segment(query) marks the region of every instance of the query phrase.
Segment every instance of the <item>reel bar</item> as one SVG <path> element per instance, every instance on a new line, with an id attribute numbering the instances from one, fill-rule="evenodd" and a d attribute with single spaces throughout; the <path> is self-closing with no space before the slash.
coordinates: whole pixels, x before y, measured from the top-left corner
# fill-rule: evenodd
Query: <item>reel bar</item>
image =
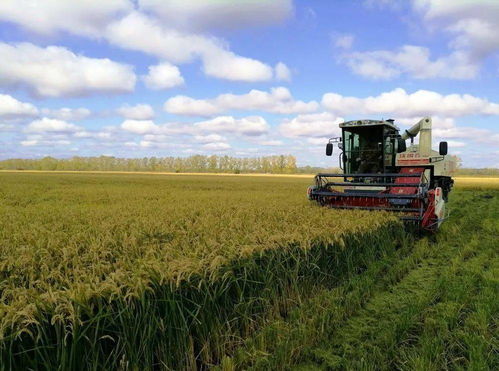
<path id="1" fill-rule="evenodd" d="M 422 184 L 416 183 L 411 184 L 409 183 L 361 183 L 337 182 L 329 182 L 324 185 L 327 186 L 343 186 L 348 187 L 346 186 L 371 187 L 412 187 L 414 188 L 428 185 L 425 183 L 420 183 Z"/>
<path id="2" fill-rule="evenodd" d="M 327 205 L 327 207 L 337 209 L 348 209 L 369 210 L 374 210 L 400 212 L 419 212 L 422 210 L 419 208 L 401 208 L 379 207 L 360 206 L 340 205 Z"/>
<path id="3" fill-rule="evenodd" d="M 400 194 L 378 193 L 338 193 L 327 191 L 312 191 L 311 195 L 327 197 L 346 197 L 350 198 L 359 197 L 369 198 L 392 199 L 421 199 L 424 197 L 420 194 Z"/>
<path id="4" fill-rule="evenodd" d="M 356 178 L 354 177 L 371 178 L 396 177 L 400 178 L 401 177 L 417 178 L 421 177 L 422 173 L 395 173 L 373 174 L 348 174 L 320 173 L 315 176 L 320 178 L 323 177 L 351 177 Z"/>

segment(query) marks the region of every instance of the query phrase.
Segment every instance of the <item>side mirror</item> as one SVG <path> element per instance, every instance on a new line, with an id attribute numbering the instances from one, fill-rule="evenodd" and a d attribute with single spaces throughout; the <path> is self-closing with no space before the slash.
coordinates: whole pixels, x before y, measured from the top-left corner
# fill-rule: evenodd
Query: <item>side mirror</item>
<path id="1" fill-rule="evenodd" d="M 406 151 L 406 149 L 407 149 L 405 140 L 404 140 L 401 138 L 397 138 L 398 143 L 397 148 L 397 153 L 401 153 Z"/>
<path id="2" fill-rule="evenodd" d="M 441 141 L 439 145 L 439 153 L 442 157 L 443 156 L 447 155 L 448 151 L 448 143 L 445 141 Z"/>
<path id="3" fill-rule="evenodd" d="M 333 152 L 333 144 L 331 143 L 327 143 L 326 148 L 326 156 L 331 156 Z"/>
<path id="4" fill-rule="evenodd" d="M 338 148 L 341 150 L 343 150 L 343 143 L 341 142 L 338 143 Z"/>

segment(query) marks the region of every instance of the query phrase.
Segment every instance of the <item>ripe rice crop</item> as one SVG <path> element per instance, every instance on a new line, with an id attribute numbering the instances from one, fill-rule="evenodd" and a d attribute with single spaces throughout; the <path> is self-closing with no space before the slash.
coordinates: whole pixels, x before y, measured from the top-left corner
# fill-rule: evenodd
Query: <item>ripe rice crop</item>
<path id="1" fill-rule="evenodd" d="M 388 249 L 392 249 L 403 235 L 400 223 L 392 215 L 359 211 L 333 211 L 310 204 L 305 195 L 308 179 L 248 177 L 116 175 L 74 174 L 17 174 L 1 173 L 0 181 L 0 368 L 10 369 L 43 368 L 54 369 L 151 368 L 172 369 L 204 367 L 217 362 L 243 337 L 252 332 L 264 315 L 271 315 L 272 311 L 284 311 L 309 290 L 319 285 L 332 285 L 346 274 L 360 269 Z"/>
<path id="2" fill-rule="evenodd" d="M 457 178 L 455 187 L 450 195 L 448 207 L 450 215 L 436 234 L 421 236 L 388 253 L 368 266 L 366 270 L 331 288 L 326 288 L 305 299 L 283 316 L 270 319 L 244 341 L 232 355 L 224 358 L 219 369 L 248 370 L 361 370 L 366 369 L 389 370 L 499 370 L 499 300 L 499 257 L 497 253 L 497 237 L 499 233 L 499 181 L 485 183 L 483 178 L 462 180 Z"/>

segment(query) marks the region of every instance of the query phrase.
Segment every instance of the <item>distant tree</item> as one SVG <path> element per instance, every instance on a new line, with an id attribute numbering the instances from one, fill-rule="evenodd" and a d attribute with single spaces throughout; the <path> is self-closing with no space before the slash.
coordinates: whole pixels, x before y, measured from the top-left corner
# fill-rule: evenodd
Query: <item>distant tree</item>
<path id="1" fill-rule="evenodd" d="M 210 156 L 195 155 L 188 157 L 170 157 L 118 158 L 111 156 L 85 157 L 75 156 L 71 158 L 59 159 L 49 156 L 38 159 L 9 159 L 0 161 L 0 169 L 23 170 L 42 170 L 109 171 L 142 171 L 187 172 L 202 172 L 251 173 L 256 172 L 263 173 L 292 173 L 300 171 L 297 167 L 295 157 L 290 155 L 268 156 L 253 158 L 246 158 L 232 157 L 227 155 L 221 156 L 214 155 Z"/>

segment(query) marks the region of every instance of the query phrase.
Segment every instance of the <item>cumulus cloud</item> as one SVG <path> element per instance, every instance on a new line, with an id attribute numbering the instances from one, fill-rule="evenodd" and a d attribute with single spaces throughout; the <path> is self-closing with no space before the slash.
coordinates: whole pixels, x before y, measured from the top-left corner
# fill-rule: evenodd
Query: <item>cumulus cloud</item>
<path id="1" fill-rule="evenodd" d="M 24 130 L 24 132 L 29 133 L 62 133 L 60 134 L 69 133 L 73 133 L 82 130 L 81 127 L 65 121 L 64 120 L 52 119 L 44 117 L 40 119 L 32 121 Z"/>
<path id="2" fill-rule="evenodd" d="M 254 82 L 270 80 L 273 76 L 273 71 L 271 67 L 255 59 L 239 56 L 230 51 L 220 48 L 207 50 L 202 56 L 203 62 L 203 70 L 208 76 L 235 81 Z"/>
<path id="3" fill-rule="evenodd" d="M 499 32 L 499 2 L 491 0 L 457 1 L 425 0 L 412 0 L 414 12 L 420 16 L 424 27 L 434 33 L 442 32 L 453 37 L 449 43 L 449 52 L 445 55 L 438 58 L 431 58 L 430 51 L 427 47 L 411 45 L 405 45 L 395 50 L 384 50 L 360 51 L 345 53 L 338 59 L 347 65 L 354 73 L 368 78 L 381 79 L 395 78 L 405 74 L 418 79 L 440 78 L 457 79 L 471 79 L 477 76 L 483 61 L 488 57 L 499 50 L 499 40 L 496 36 Z"/>
<path id="4" fill-rule="evenodd" d="M 55 118 L 60 120 L 71 121 L 78 121 L 83 120 L 87 118 L 91 115 L 91 111 L 86 108 L 70 108 L 64 107 L 59 109 L 49 109 L 45 108 L 41 110 L 42 114 L 47 117 L 51 118 Z"/>
<path id="5" fill-rule="evenodd" d="M 223 136 L 216 134 L 210 134 L 208 135 L 195 135 L 193 139 L 194 141 L 198 143 L 202 143 L 206 144 L 207 143 L 222 142 L 226 142 L 227 138 Z"/>
<path id="6" fill-rule="evenodd" d="M 42 97 L 81 96 L 88 95 L 92 93 L 121 93 L 133 91 L 135 85 L 136 77 L 131 66 L 122 64 L 106 59 L 89 58 L 81 55 L 77 55 L 64 47 L 51 46 L 44 48 L 28 43 L 10 44 L 0 43 L 0 85 L 12 88 L 25 87 L 31 94 Z"/>
<path id="7" fill-rule="evenodd" d="M 476 76 L 479 68 L 477 64 L 469 58 L 469 55 L 460 51 L 456 51 L 446 56 L 433 60 L 430 59 L 430 52 L 428 48 L 424 47 L 409 45 L 405 45 L 396 51 L 382 50 L 363 52 L 355 52 L 343 54 L 340 60 L 347 64 L 354 73 L 368 78 L 377 79 L 388 79 L 397 77 L 403 74 L 407 74 L 416 79 L 440 78 L 461 79 L 470 79 Z"/>
<path id="8" fill-rule="evenodd" d="M 194 116 L 212 116 L 224 111 L 208 100 L 195 99 L 185 96 L 176 96 L 167 100 L 164 104 L 164 110 L 170 113 L 179 115 Z"/>
<path id="9" fill-rule="evenodd" d="M 246 110 L 285 114 L 312 112 L 318 109 L 318 103 L 314 101 L 306 102 L 294 100 L 289 90 L 283 87 L 273 88 L 268 92 L 257 90 L 251 90 L 249 93 L 240 95 L 232 94 L 223 94 L 211 99 L 195 99 L 185 96 L 179 96 L 173 97 L 167 100 L 164 105 L 164 109 L 169 113 L 181 115 L 200 116 L 210 116 L 232 110 Z"/>
<path id="10" fill-rule="evenodd" d="M 155 90 L 169 89 L 184 84 L 184 80 L 182 76 L 178 67 L 166 62 L 154 66 L 150 66 L 148 74 L 143 77 L 144 82 L 148 88 Z"/>
<path id="11" fill-rule="evenodd" d="M 112 137 L 112 133 L 107 131 L 89 131 L 83 130 L 77 132 L 73 134 L 73 137 L 78 138 L 89 139 L 111 139 Z"/>
<path id="12" fill-rule="evenodd" d="M 156 133 L 160 130 L 159 126 L 155 124 L 152 120 L 126 120 L 121 124 L 121 128 L 126 131 L 136 134 L 142 134 L 140 135 L 151 133 Z"/>
<path id="13" fill-rule="evenodd" d="M 5 118 L 10 118 L 27 117 L 34 116 L 38 115 L 38 110 L 35 106 L 30 103 L 26 103 L 18 100 L 9 95 L 4 94 L 0 94 L 0 117 Z"/>
<path id="14" fill-rule="evenodd" d="M 210 120 L 199 122 L 194 124 L 195 128 L 203 132 L 226 133 L 235 133 L 250 136 L 258 136 L 267 133 L 270 128 L 265 119 L 259 116 L 245 117 L 246 118 L 236 119 L 231 116 L 221 116 Z"/>
<path id="15" fill-rule="evenodd" d="M 422 16 L 425 23 L 436 29 L 442 29 L 455 37 L 449 46 L 467 52 L 473 60 L 481 60 L 499 49 L 499 40 L 496 36 L 499 32 L 499 2 L 492 0 L 454 1 L 425 0 L 413 0 L 414 9 Z"/>
<path id="16" fill-rule="evenodd" d="M 116 111 L 118 114 L 126 119 L 135 120 L 151 120 L 154 116 L 154 110 L 150 105 L 146 104 L 138 104 L 134 106 L 125 105 L 117 109 Z"/>
<path id="17" fill-rule="evenodd" d="M 433 129 L 434 143 L 443 140 L 447 140 L 450 148 L 456 147 L 459 148 L 466 146 L 471 141 L 481 146 L 491 146 L 495 147 L 499 146 L 499 133 L 488 129 L 473 127 L 459 126 L 455 124 L 454 125 L 443 127 L 436 127 Z"/>
<path id="18" fill-rule="evenodd" d="M 175 29 L 166 27 L 161 23 L 139 12 L 131 12 L 129 15 L 109 25 L 106 32 L 106 37 L 110 42 L 123 48 L 147 53 L 176 64 L 189 62 L 196 58 L 200 58 L 203 63 L 203 70 L 209 76 L 230 80 L 249 81 L 263 81 L 271 79 L 273 75 L 273 71 L 271 67 L 257 60 L 236 55 L 227 48 L 226 44 L 217 38 L 181 32 Z"/>
<path id="19" fill-rule="evenodd" d="M 275 66 L 275 76 L 277 80 L 286 81 L 291 81 L 291 71 L 284 63 L 280 62 Z"/>
<path id="20" fill-rule="evenodd" d="M 121 125 L 121 129 L 128 132 L 141 135 L 185 135 L 198 136 L 198 139 L 210 134 L 234 134 L 248 136 L 257 136 L 262 135 L 268 132 L 270 127 L 264 118 L 257 116 L 251 116 L 238 119 L 231 116 L 220 116 L 209 120 L 196 122 L 194 123 L 168 123 L 161 125 L 157 125 L 151 120 L 125 120 Z"/>
<path id="21" fill-rule="evenodd" d="M 330 138 L 331 137 L 310 137 L 312 138 L 307 138 L 307 143 L 311 144 L 315 146 L 315 145 L 319 146 L 323 146 L 327 143 Z"/>
<path id="22" fill-rule="evenodd" d="M 106 40 L 110 43 L 122 48 L 141 52 L 158 57 L 162 61 L 160 66 L 166 61 L 174 64 L 190 62 L 199 58 L 202 63 L 202 68 L 206 75 L 226 80 L 253 82 L 271 80 L 275 74 L 273 68 L 258 60 L 238 55 L 231 51 L 227 42 L 219 38 L 193 30 L 192 25 L 199 25 L 203 30 L 208 32 L 212 25 L 243 25 L 246 19 L 247 24 L 258 24 L 271 23 L 283 18 L 293 10 L 291 0 L 260 1 L 244 0 L 234 3 L 230 1 L 212 1 L 206 2 L 177 0 L 163 1 L 140 1 L 137 7 L 132 0 L 108 0 L 104 1 L 90 0 L 75 1 L 57 0 L 47 0 L 40 4 L 32 0 L 3 0 L 0 5 L 0 20 L 11 21 L 39 34 L 48 34 L 62 31 L 93 38 Z M 180 84 L 181 78 L 173 68 L 163 66 L 152 70 L 145 81 L 154 89 L 162 89 Z"/>
<path id="23" fill-rule="evenodd" d="M 20 142 L 21 146 L 25 147 L 36 146 L 48 146 L 46 147 L 63 146 L 70 145 L 71 143 L 72 142 L 66 139 L 50 139 L 39 137 L 37 138 L 29 138 Z"/>
<path id="24" fill-rule="evenodd" d="M 76 34 L 93 37 L 99 37 L 107 24 L 117 17 L 121 16 L 133 9 L 133 5 L 131 1 L 127 0 L 81 0 L 77 1 L 57 0 L 45 0 L 41 2 L 34 0 L 2 0 L 0 3 L 0 20 L 14 22 L 34 32 L 42 34 L 52 34 L 59 31 L 64 31 Z"/>
<path id="25" fill-rule="evenodd" d="M 328 112 L 322 112 L 324 113 L 307 114 L 299 115 L 292 119 L 285 119 L 278 128 L 284 137 L 326 137 L 330 138 L 339 134 L 339 129 L 338 124 L 344 121 L 344 119 Z"/>
<path id="26" fill-rule="evenodd" d="M 258 144 L 265 146 L 280 146 L 284 144 L 284 142 L 280 140 L 262 140 L 264 141 L 259 141 Z"/>
<path id="27" fill-rule="evenodd" d="M 350 49 L 352 46 L 355 39 L 353 35 L 349 34 L 334 34 L 330 37 L 332 37 L 333 43 L 335 47 L 343 49 Z"/>
<path id="28" fill-rule="evenodd" d="M 228 143 L 222 142 L 216 142 L 212 143 L 208 143 L 203 145 L 202 148 L 205 150 L 216 152 L 223 151 L 225 151 L 231 148 L 231 147 Z"/>
<path id="29" fill-rule="evenodd" d="M 429 115 L 435 115 L 443 117 L 456 117 L 475 114 L 492 115 L 499 115 L 499 104 L 467 94 L 455 94 L 443 95 L 432 91 L 424 90 L 419 90 L 409 95 L 404 89 L 399 88 L 391 91 L 383 93 L 377 96 L 372 96 L 365 98 L 350 97 L 341 95 L 336 93 L 327 93 L 323 95 L 322 102 L 323 107 L 329 111 L 341 115 L 358 115 L 389 114 L 401 117 L 419 117 Z"/>
<path id="30" fill-rule="evenodd" d="M 281 22 L 290 16 L 293 11 L 293 5 L 291 0 L 262 0 L 258 1 L 250 0 L 239 0 L 235 2 L 231 0 L 209 1 L 185 0 L 139 0 L 140 8 L 157 16 L 165 23 L 174 25 L 178 29 L 197 32 L 202 31 L 207 31 L 215 29 L 229 29 L 242 28 L 250 26 L 262 26 Z"/>

